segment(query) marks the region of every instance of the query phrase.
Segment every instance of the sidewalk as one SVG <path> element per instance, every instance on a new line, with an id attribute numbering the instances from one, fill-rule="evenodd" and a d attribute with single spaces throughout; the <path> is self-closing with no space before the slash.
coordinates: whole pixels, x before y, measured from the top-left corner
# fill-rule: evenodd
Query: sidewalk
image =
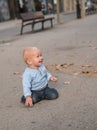
<path id="1" fill-rule="evenodd" d="M 8 41 L 10 41 L 10 40 L 15 38 L 16 37 L 20 36 L 21 22 L 21 20 L 15 19 L 16 20 L 12 20 L 0 23 L 0 43 Z M 60 22 L 62 23 L 66 23 L 76 19 L 76 15 L 74 11 L 73 13 L 63 14 L 65 13 L 60 14 Z M 54 15 L 55 19 L 54 20 L 54 27 L 57 23 L 57 15 Z M 35 30 L 36 29 L 40 28 L 40 24 L 36 24 L 35 26 Z M 28 29 L 30 32 L 31 30 L 30 26 L 27 26 L 26 29 Z M 49 24 L 49 22 L 46 22 L 45 25 Z"/>
<path id="2" fill-rule="evenodd" d="M 21 20 L 17 19 L 8 21 L 2 22 L 0 22 L 0 30 L 8 29 L 9 28 L 18 27 L 19 24 L 21 24 Z M 63 22 L 67 22 L 68 20 L 71 21 L 69 20 L 75 19 L 76 14 L 74 13 L 76 12 L 71 12 L 73 13 L 66 13 L 68 14 L 62 13 L 60 15 L 60 21 Z M 57 22 L 56 17 L 58 16 L 56 14 L 52 14 L 50 15 L 54 15 L 55 19 L 55 25 Z"/>
<path id="3" fill-rule="evenodd" d="M 18 23 L 19 24 L 22 22 L 20 20 L 16 19 L 14 20 L 13 20 L 2 22 L 0 24 L 0 31 L 11 28 L 16 27 L 18 27 Z"/>

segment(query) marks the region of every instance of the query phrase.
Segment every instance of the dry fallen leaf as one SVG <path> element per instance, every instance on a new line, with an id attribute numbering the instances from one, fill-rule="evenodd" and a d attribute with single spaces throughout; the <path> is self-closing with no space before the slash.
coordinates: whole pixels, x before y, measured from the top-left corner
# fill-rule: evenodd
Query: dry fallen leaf
<path id="1" fill-rule="evenodd" d="M 70 67 L 71 66 L 75 64 L 71 63 L 69 64 L 66 63 L 59 65 L 64 68 Z"/>
<path id="2" fill-rule="evenodd" d="M 70 81 L 65 81 L 64 83 L 65 85 L 69 85 L 70 83 Z"/>
<path id="3" fill-rule="evenodd" d="M 80 72 L 74 72 L 73 75 L 75 75 L 75 76 L 80 74 Z"/>
<path id="4" fill-rule="evenodd" d="M 68 63 L 65 63 L 61 64 L 53 64 L 46 67 L 51 71 L 54 71 L 58 73 L 58 72 L 61 73 L 59 72 L 66 74 L 73 75 L 78 76 L 76 75 L 81 75 L 92 76 L 97 75 L 97 68 L 96 68 L 93 66 L 88 64 L 82 65 L 78 65 L 80 66 L 73 64 L 75 63 L 66 64 Z M 17 72 L 13 74 L 18 75 L 20 74 Z"/>
<path id="5" fill-rule="evenodd" d="M 12 74 L 16 75 L 20 75 L 20 72 L 15 72 Z"/>
<path id="6" fill-rule="evenodd" d="M 82 71 L 83 74 L 87 74 L 91 72 L 89 71 Z"/>
<path id="7" fill-rule="evenodd" d="M 59 64 L 55 66 L 56 71 L 57 70 L 61 70 L 61 68 L 60 64 Z"/>
<path id="8" fill-rule="evenodd" d="M 92 76 L 97 74 L 97 71 L 95 70 L 91 71 L 82 71 L 82 74 L 84 74 L 88 76 Z"/>
<path id="9" fill-rule="evenodd" d="M 87 67 L 93 67 L 90 65 L 83 65 L 81 66 L 82 68 Z"/>

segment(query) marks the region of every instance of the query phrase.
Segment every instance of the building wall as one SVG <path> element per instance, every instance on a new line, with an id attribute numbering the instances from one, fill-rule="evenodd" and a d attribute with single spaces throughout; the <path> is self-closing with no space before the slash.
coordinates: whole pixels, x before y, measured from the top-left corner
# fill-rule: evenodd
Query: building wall
<path id="1" fill-rule="evenodd" d="M 8 4 L 7 0 L 0 0 L 0 21 L 3 21 L 11 19 L 10 18 L 9 10 L 8 5 Z"/>
<path id="2" fill-rule="evenodd" d="M 17 17 L 18 19 L 19 12 L 20 14 L 19 7 L 19 3 L 18 5 L 19 0 L 0 0 L 0 21 L 5 21 L 11 19 L 13 19 Z M 70 12 L 71 12 L 75 10 L 76 10 L 76 0 L 59 0 L 60 8 L 60 12 L 67 12 L 65 13 Z M 27 4 L 26 3 L 27 9 L 29 11 L 34 10 L 34 6 L 33 8 L 34 2 L 33 1 L 35 0 L 22 0 L 25 1 Z M 56 0 L 46 0 L 47 2 L 52 1 L 53 4 L 56 5 Z M 54 9 L 55 11 L 55 7 L 54 5 Z"/>
<path id="3" fill-rule="evenodd" d="M 76 10 L 76 0 L 63 0 L 64 6 L 64 12 L 71 12 Z"/>

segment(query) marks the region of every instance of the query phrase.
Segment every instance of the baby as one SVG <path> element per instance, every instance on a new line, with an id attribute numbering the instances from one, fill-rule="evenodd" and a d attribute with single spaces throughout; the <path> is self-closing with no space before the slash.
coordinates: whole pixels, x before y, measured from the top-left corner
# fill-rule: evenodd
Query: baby
<path id="1" fill-rule="evenodd" d="M 58 98 L 58 93 L 56 89 L 52 88 L 51 89 L 48 85 L 48 81 L 50 80 L 54 82 L 57 82 L 57 78 L 52 76 L 47 70 L 43 64 L 43 58 L 41 53 L 39 49 L 35 47 L 30 47 L 25 49 L 24 49 L 23 53 L 23 57 L 26 64 L 27 64 L 27 68 L 25 70 L 23 74 L 23 81 L 22 79 L 23 87 L 23 96 L 21 97 L 21 101 L 23 104 L 24 102 L 26 106 L 34 106 L 32 105 L 44 99 L 51 100 Z"/>

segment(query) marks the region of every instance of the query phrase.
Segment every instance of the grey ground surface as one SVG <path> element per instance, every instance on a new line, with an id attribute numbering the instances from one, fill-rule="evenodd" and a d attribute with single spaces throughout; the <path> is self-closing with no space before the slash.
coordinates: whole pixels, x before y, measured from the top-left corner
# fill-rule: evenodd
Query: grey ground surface
<path id="1" fill-rule="evenodd" d="M 0 65 L 0 130 L 97 130 L 97 14 L 91 15 L 81 19 L 75 19 L 68 22 L 63 23 L 59 25 L 55 24 L 53 29 L 45 29 L 44 31 L 40 31 L 33 33 L 26 33 L 20 37 L 19 33 L 20 21 L 11 21 L 4 23 L 0 23 L 0 60 L 1 58 Z M 49 85 L 56 88 L 59 93 L 59 97 L 57 100 L 49 101 L 44 100 L 30 108 L 26 108 L 25 106 L 20 103 L 20 98 L 22 94 L 22 82 L 21 75 L 24 70 L 26 66 L 22 58 L 22 52 L 24 48 L 30 46 L 36 46 L 40 48 L 44 57 L 44 63 L 48 68 L 50 72 L 58 78 L 58 82 L 54 83 L 50 82 Z M 5 24 L 8 24 L 8 26 L 5 27 Z"/>

